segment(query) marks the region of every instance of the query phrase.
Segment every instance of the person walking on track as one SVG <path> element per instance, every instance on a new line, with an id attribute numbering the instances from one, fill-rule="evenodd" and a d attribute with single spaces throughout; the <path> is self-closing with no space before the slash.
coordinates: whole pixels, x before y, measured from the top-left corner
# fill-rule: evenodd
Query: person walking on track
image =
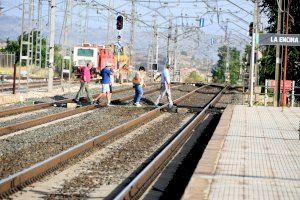
<path id="1" fill-rule="evenodd" d="M 102 82 L 101 80 L 102 86 L 102 90 L 101 94 L 98 95 L 95 99 L 95 101 L 97 101 L 101 98 L 106 97 L 107 99 L 107 106 L 110 106 L 111 104 L 111 90 L 110 86 L 111 82 L 111 76 L 113 73 L 111 69 L 111 68 L 110 64 L 107 64 L 106 67 L 101 70 L 100 74 L 102 78 Z"/>
<path id="2" fill-rule="evenodd" d="M 93 63 L 88 61 L 87 66 L 83 67 L 80 72 L 80 88 L 75 98 L 75 101 L 78 105 L 79 101 L 79 98 L 83 96 L 84 89 L 86 91 L 88 99 L 89 104 L 93 104 L 93 98 L 90 92 L 89 88 L 89 84 L 91 80 L 91 76 L 90 71 L 93 66 Z"/>
<path id="3" fill-rule="evenodd" d="M 172 69 L 170 65 L 168 63 L 163 71 L 162 70 L 161 76 L 161 80 L 160 93 L 155 103 L 155 106 L 159 106 L 158 105 L 161 99 L 166 94 L 167 97 L 169 102 L 169 108 L 172 108 L 173 106 L 173 102 L 171 97 L 171 93 L 170 86 L 171 88 L 170 76 L 170 72 Z"/>
<path id="4" fill-rule="evenodd" d="M 137 71 L 133 80 L 133 86 L 135 90 L 134 102 L 132 103 L 137 107 L 141 107 L 142 105 L 140 103 L 141 98 L 144 92 L 143 91 L 143 87 L 145 86 L 144 81 L 144 75 L 145 69 L 142 65 L 141 67 L 140 65 L 138 73 Z"/>

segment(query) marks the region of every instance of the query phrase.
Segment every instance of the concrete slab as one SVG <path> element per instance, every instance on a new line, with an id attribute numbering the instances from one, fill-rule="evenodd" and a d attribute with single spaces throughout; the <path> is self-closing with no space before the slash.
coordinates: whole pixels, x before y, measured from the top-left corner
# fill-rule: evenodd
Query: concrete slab
<path id="1" fill-rule="evenodd" d="M 230 106 L 225 111 L 214 134 L 186 189 L 182 199 L 270 199 L 300 199 L 300 143 L 299 136 L 300 114 L 300 108 L 284 108 L 264 107 Z"/>

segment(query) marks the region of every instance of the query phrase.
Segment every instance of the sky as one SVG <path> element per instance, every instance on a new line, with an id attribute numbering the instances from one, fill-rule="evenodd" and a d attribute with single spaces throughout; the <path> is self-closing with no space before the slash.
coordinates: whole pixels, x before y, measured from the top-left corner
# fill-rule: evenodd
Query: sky
<path id="1" fill-rule="evenodd" d="M 178 29 L 178 46 L 180 50 L 189 51 L 193 56 L 205 58 L 209 57 L 213 60 L 217 60 L 217 51 L 218 47 L 224 45 L 225 29 L 227 19 L 228 22 L 229 43 L 241 50 L 250 40 L 248 33 L 249 22 L 253 21 L 253 3 L 249 0 L 146 0 L 136 0 L 136 13 L 135 44 L 136 52 L 147 52 L 153 36 L 153 29 L 154 19 L 157 20 L 159 34 L 159 48 L 161 52 L 165 52 L 167 40 L 169 22 L 170 18 L 172 22 L 172 35 L 174 36 L 176 26 Z M 122 43 L 126 45 L 130 40 L 131 17 L 132 1 L 126 0 L 73 0 L 72 11 L 72 25 L 68 28 L 73 31 L 68 38 L 69 45 L 77 45 L 86 40 L 92 43 L 101 44 L 108 42 L 116 43 L 117 32 L 115 26 L 115 20 L 118 14 L 122 14 L 125 18 L 124 27 L 122 31 Z M 4 39 L 8 37 L 14 40 L 21 32 L 22 0 L 0 0 L 3 9 L 0 18 L 0 39 Z M 65 0 L 56 0 L 57 9 L 56 20 L 56 43 L 62 43 L 62 38 L 61 33 L 65 10 Z M 42 1 L 43 5 L 42 13 L 43 35 L 46 38 L 48 34 L 48 5 L 47 1 Z M 37 18 L 37 4 L 38 0 L 35 0 L 35 7 L 34 18 Z M 204 27 L 199 27 L 199 19 L 204 18 Z M 213 37 L 214 44 L 210 45 Z M 266 21 L 264 15 L 262 21 Z M 174 47 L 173 43 L 170 48 Z"/>

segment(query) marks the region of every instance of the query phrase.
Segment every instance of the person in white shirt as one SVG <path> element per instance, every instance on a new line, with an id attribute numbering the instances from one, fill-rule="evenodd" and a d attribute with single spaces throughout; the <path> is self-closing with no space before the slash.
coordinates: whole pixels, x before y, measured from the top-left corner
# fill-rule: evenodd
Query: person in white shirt
<path id="1" fill-rule="evenodd" d="M 170 72 L 172 69 L 170 65 L 168 64 L 167 64 L 165 69 L 162 71 L 161 76 L 161 82 L 160 93 L 155 103 L 156 106 L 158 106 L 159 102 L 164 95 L 166 94 L 167 97 L 169 102 L 169 108 L 172 108 L 173 106 L 173 102 L 171 96 L 171 92 L 170 88 L 171 84 L 170 79 Z"/>

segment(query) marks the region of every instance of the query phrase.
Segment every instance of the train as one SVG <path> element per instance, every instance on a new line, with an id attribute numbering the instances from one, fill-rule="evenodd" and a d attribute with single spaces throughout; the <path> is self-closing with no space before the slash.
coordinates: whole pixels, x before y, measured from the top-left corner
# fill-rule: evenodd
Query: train
<path id="1" fill-rule="evenodd" d="M 85 66 L 87 62 L 92 62 L 94 65 L 92 69 L 91 68 L 92 76 L 96 77 L 97 72 L 101 71 L 108 63 L 115 72 L 118 68 L 119 73 L 122 73 L 129 70 L 128 65 L 128 56 L 127 56 L 125 51 L 126 47 L 122 47 L 120 51 L 118 52 L 116 47 L 114 46 L 116 45 L 97 45 L 88 43 L 84 43 L 84 44 L 76 46 L 73 49 L 73 69 L 75 73 L 76 76 L 79 77 L 81 68 Z"/>

